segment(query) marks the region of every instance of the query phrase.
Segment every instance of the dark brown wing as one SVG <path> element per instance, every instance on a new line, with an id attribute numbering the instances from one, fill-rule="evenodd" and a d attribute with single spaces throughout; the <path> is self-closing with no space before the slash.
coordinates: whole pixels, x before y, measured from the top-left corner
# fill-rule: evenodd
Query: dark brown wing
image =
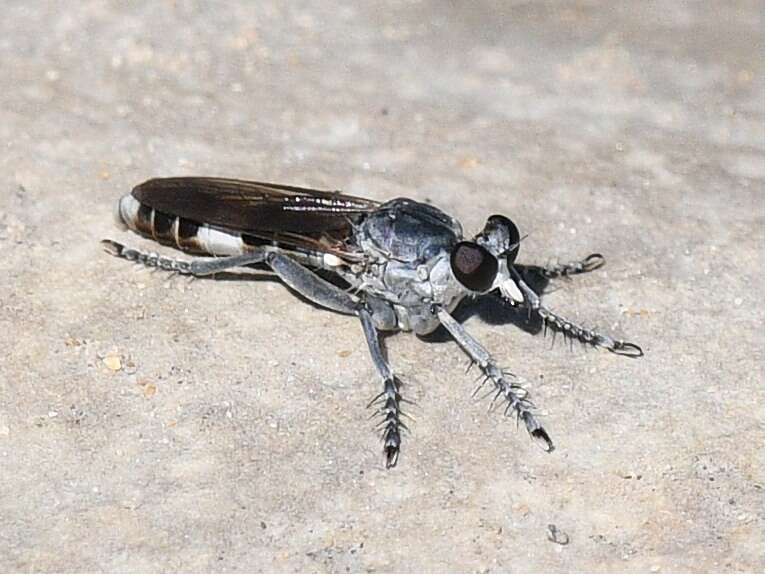
<path id="1" fill-rule="evenodd" d="M 151 179 L 135 187 L 131 194 L 141 203 L 161 212 L 201 223 L 211 224 L 260 236 L 270 236 L 274 234 L 292 234 L 314 236 L 348 229 L 353 216 L 374 210 L 379 204 L 375 201 L 333 192 L 266 183 L 231 179 L 199 177 L 175 177 Z"/>

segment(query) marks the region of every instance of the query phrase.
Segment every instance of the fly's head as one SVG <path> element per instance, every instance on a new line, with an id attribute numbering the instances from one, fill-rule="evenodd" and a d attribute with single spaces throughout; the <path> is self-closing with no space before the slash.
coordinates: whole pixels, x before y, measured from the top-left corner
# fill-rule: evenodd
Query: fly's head
<path id="1" fill-rule="evenodd" d="M 511 269 L 519 251 L 520 235 L 517 226 L 507 217 L 500 215 L 492 215 L 488 219 L 484 228 L 472 241 L 460 241 L 453 248 L 450 257 L 450 265 L 452 274 L 459 284 L 471 294 L 478 295 L 499 289 L 507 299 L 519 303 L 523 301 L 522 293 L 513 279 Z"/>

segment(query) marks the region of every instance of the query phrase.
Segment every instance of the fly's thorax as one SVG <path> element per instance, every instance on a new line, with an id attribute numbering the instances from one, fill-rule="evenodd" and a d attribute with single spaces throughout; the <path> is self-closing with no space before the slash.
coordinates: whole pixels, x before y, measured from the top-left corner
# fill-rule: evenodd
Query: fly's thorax
<path id="1" fill-rule="evenodd" d="M 462 229 L 458 222 L 443 212 L 432 206 L 400 197 L 386 203 L 365 218 L 357 232 L 357 239 L 364 252 L 369 254 L 378 253 L 384 255 L 387 259 L 406 262 L 415 266 L 423 264 L 443 252 L 449 252 L 462 236 Z"/>
<path id="2" fill-rule="evenodd" d="M 432 302 L 451 310 L 468 294 L 464 287 L 457 281 L 452 272 L 449 256 L 445 255 L 436 260 L 429 273 L 429 283 L 431 287 L 432 295 Z"/>
<path id="3" fill-rule="evenodd" d="M 415 267 L 399 262 L 391 262 L 386 266 L 386 291 L 395 298 L 390 299 L 397 317 L 398 325 L 400 329 L 423 335 L 430 333 L 438 327 L 439 321 L 432 311 L 434 304 L 451 311 L 457 306 L 467 293 L 451 274 L 448 254 L 444 253 L 423 264 Z"/>
<path id="4" fill-rule="evenodd" d="M 366 217 L 356 230 L 355 238 L 367 261 L 364 283 L 375 294 L 390 302 L 409 309 L 450 298 L 445 291 L 443 265 L 448 266 L 449 253 L 462 236 L 462 229 L 458 222 L 435 207 L 400 197 L 386 203 Z M 439 280 L 434 285 L 433 270 L 436 266 L 440 269 L 435 276 Z"/>
<path id="5" fill-rule="evenodd" d="M 394 260 L 390 260 L 376 269 L 381 285 L 381 295 L 390 301 L 406 306 L 418 305 L 427 300 L 431 300 L 433 295 L 429 275 L 430 268 L 428 264 L 415 265 L 409 262 Z"/>

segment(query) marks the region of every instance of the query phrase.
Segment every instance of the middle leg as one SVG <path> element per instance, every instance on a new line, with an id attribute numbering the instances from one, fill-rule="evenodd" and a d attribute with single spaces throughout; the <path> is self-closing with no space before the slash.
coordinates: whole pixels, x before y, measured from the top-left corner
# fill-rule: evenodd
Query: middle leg
<path id="1" fill-rule="evenodd" d="M 382 379 L 383 390 L 370 402 L 370 406 L 376 405 L 378 407 L 375 414 L 382 417 L 379 426 L 382 432 L 383 449 L 386 461 L 386 468 L 392 468 L 397 464 L 401 443 L 401 431 L 408 429 L 401 419 L 403 415 L 401 408 L 402 398 L 400 392 L 402 384 L 385 359 L 378 332 L 371 314 L 366 308 L 361 308 L 358 312 L 373 362 Z"/>

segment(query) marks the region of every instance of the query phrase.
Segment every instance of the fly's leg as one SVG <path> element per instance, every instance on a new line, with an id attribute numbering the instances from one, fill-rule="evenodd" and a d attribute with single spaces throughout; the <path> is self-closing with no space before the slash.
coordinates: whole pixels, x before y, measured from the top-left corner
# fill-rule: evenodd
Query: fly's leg
<path id="1" fill-rule="evenodd" d="M 187 275 L 204 276 L 230 269 L 257 263 L 266 263 L 284 283 L 311 301 L 326 308 L 347 314 L 356 315 L 359 307 L 358 300 L 346 292 L 322 278 L 272 247 L 261 247 L 245 254 L 218 258 L 198 258 L 187 261 L 170 258 L 153 253 L 139 251 L 110 240 L 105 240 L 101 243 L 110 254 L 150 266 Z"/>
<path id="2" fill-rule="evenodd" d="M 107 252 L 115 256 L 139 263 L 151 267 L 186 275 L 191 275 L 200 277 L 209 275 L 236 267 L 240 267 L 265 261 L 267 253 L 261 248 L 245 254 L 219 258 L 195 258 L 188 261 L 163 256 L 155 252 L 146 252 L 137 250 L 111 240 L 102 240 L 101 244 Z"/>
<path id="3" fill-rule="evenodd" d="M 546 327 L 563 334 L 567 339 L 576 340 L 586 344 L 605 349 L 613 353 L 634 358 L 643 356 L 643 351 L 638 345 L 624 341 L 615 339 L 607 335 L 601 334 L 593 330 L 582 327 L 564 318 L 543 305 L 540 297 L 517 275 L 514 280 L 524 296 L 524 301 L 522 305 L 537 313 Z"/>
<path id="4" fill-rule="evenodd" d="M 547 432 L 532 412 L 533 406 L 528 397 L 528 393 L 515 380 L 514 375 L 500 368 L 488 351 L 473 337 L 443 308 L 437 307 L 433 310 L 442 324 L 472 361 L 478 365 L 487 381 L 491 380 L 496 390 L 492 405 L 501 399 L 506 403 L 504 414 L 514 413 L 518 420 L 523 422 L 530 435 L 545 451 L 550 452 L 554 450 L 554 445 Z"/>
<path id="5" fill-rule="evenodd" d="M 565 278 L 574 275 L 590 272 L 601 268 L 605 263 L 605 259 L 600 253 L 594 253 L 583 259 L 564 263 L 560 263 L 546 266 L 528 265 L 515 265 L 521 273 L 532 273 L 547 279 Z"/>
<path id="6" fill-rule="evenodd" d="M 276 251 L 270 251 L 266 257 L 266 262 L 282 281 L 297 292 L 318 305 L 345 314 L 354 315 L 359 314 L 360 308 L 359 300 L 342 289 L 320 277 L 307 268 L 298 263 L 289 257 Z"/>
<path id="7" fill-rule="evenodd" d="M 400 392 L 402 384 L 400 380 L 393 372 L 385 358 L 380 339 L 371 314 L 367 309 L 361 308 L 358 312 L 373 362 L 382 379 L 383 389 L 369 404 L 377 407 L 375 414 L 381 417 L 379 425 L 381 432 L 386 468 L 393 468 L 398 462 L 401 443 L 401 432 L 408 429 L 401 419 L 403 415 L 400 405 L 403 401 Z"/>

